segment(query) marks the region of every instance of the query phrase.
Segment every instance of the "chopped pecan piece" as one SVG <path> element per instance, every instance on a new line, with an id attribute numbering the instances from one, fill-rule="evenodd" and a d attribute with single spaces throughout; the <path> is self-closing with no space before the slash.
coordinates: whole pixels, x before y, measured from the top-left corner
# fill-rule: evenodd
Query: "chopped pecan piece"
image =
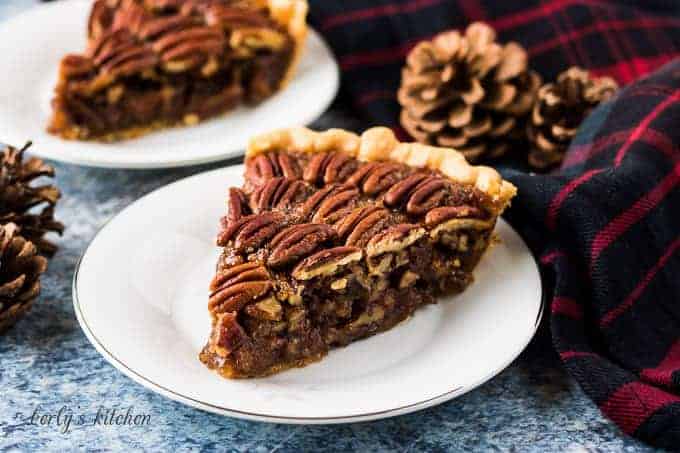
<path id="1" fill-rule="evenodd" d="M 238 322 L 235 313 L 221 313 L 218 316 L 209 341 L 209 345 L 212 352 L 222 357 L 227 357 L 247 340 L 248 336 Z"/>
<path id="2" fill-rule="evenodd" d="M 246 306 L 245 311 L 248 315 L 257 318 L 272 321 L 278 321 L 282 319 L 283 313 L 283 309 L 280 303 L 273 297 L 269 297 L 269 298 L 253 304 Z"/>
<path id="3" fill-rule="evenodd" d="M 484 218 L 485 214 L 479 208 L 464 206 L 458 206 L 456 207 L 446 207 L 434 209 L 427 214 L 425 222 L 427 226 L 432 228 L 430 234 L 433 238 L 437 238 L 443 233 L 467 229 L 474 230 L 483 230 L 492 228 L 495 222 L 494 218 Z"/>
<path id="4" fill-rule="evenodd" d="M 438 225 L 452 219 L 468 218 L 479 219 L 483 219 L 484 213 L 482 210 L 476 207 L 463 205 L 464 206 L 448 206 L 434 209 L 427 213 L 425 220 L 425 224 L 430 227 Z"/>

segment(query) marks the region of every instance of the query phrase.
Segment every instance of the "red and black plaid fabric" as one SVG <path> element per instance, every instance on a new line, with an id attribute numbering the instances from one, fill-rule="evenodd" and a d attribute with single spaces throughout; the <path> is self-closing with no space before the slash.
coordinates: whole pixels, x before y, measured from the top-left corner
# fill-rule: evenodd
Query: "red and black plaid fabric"
<path id="1" fill-rule="evenodd" d="M 529 50 L 531 66 L 549 80 L 571 65 L 581 65 L 598 74 L 608 74 L 626 86 L 613 101 L 601 106 L 584 123 L 561 168 L 550 175 L 536 176 L 507 165 L 500 170 L 519 187 L 519 194 L 506 218 L 523 234 L 538 257 L 546 277 L 553 343 L 568 370 L 598 407 L 625 432 L 656 446 L 680 450 L 680 57 L 648 77 L 637 80 L 680 54 L 680 1 L 647 0 L 610 2 L 587 0 L 522 1 L 406 0 L 312 0 L 312 23 L 329 39 L 343 70 L 343 96 L 369 124 L 397 126 L 399 108 L 395 97 L 405 56 L 416 43 L 448 28 L 462 28 L 474 20 L 483 20 L 497 28 L 501 41 L 516 40 Z"/>

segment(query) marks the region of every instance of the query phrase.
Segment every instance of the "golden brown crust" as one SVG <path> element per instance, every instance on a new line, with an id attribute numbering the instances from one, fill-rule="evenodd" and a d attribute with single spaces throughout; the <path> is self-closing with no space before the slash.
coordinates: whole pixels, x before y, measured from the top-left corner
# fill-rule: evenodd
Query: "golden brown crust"
<path id="1" fill-rule="evenodd" d="M 362 161 L 392 161 L 420 168 L 426 168 L 440 172 L 454 182 L 471 185 L 488 196 L 492 203 L 491 207 L 496 214 L 501 213 L 508 205 L 517 192 L 516 186 L 503 179 L 497 171 L 490 167 L 470 165 L 461 153 L 451 148 L 434 147 L 415 143 L 400 143 L 390 128 L 377 127 L 366 130 L 361 136 L 341 129 L 331 129 L 321 133 L 300 127 L 276 131 L 256 137 L 251 141 L 246 152 L 246 158 L 272 151 L 294 151 L 310 153 L 317 153 L 333 151 L 345 153 Z"/>
<path id="2" fill-rule="evenodd" d="M 307 0 L 267 0 L 267 5 L 273 18 L 281 25 L 285 27 L 295 43 L 295 47 L 293 53 L 293 57 L 286 75 L 281 82 L 281 88 L 284 88 L 294 75 L 301 57 L 304 50 L 307 36 L 307 25 L 306 20 L 309 7 Z"/>

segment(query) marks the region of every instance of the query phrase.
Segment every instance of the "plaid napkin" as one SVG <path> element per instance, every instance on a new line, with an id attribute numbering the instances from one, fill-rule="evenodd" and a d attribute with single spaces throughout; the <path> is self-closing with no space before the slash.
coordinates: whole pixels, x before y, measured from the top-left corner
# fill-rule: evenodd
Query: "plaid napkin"
<path id="1" fill-rule="evenodd" d="M 586 67 L 596 74 L 608 74 L 627 86 L 613 101 L 599 107 L 583 125 L 561 168 L 550 175 L 534 176 L 510 165 L 500 169 L 519 188 L 519 195 L 506 217 L 523 235 L 539 258 L 548 282 L 553 343 L 568 370 L 585 392 L 624 432 L 661 448 L 680 449 L 680 168 L 680 57 L 646 78 L 639 79 L 680 54 L 680 2 L 657 0 L 607 2 L 590 0 L 510 1 L 400 0 L 311 0 L 312 24 L 325 35 L 336 53 L 343 72 L 343 97 L 367 123 L 397 127 L 399 107 L 395 96 L 405 55 L 418 42 L 448 28 L 462 28 L 474 20 L 484 20 L 498 30 L 501 40 L 516 40 L 527 48 L 532 66 L 548 81 L 573 64 Z"/>

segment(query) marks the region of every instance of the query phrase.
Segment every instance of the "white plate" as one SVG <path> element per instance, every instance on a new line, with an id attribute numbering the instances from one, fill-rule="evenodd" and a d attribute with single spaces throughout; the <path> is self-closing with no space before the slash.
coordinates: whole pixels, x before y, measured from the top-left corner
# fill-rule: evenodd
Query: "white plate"
<path id="1" fill-rule="evenodd" d="M 0 24 L 0 68 L 4 69 L 0 88 L 0 142 L 10 143 L 20 146 L 28 140 L 35 142 L 32 152 L 46 158 L 82 165 L 117 168 L 151 168 L 172 167 L 209 162 L 236 156 L 242 153 L 250 137 L 272 129 L 309 124 L 320 116 L 328 107 L 336 95 L 339 84 L 339 70 L 331 52 L 316 32 L 310 33 L 306 49 L 296 76 L 286 89 L 254 108 L 243 107 L 193 127 L 178 128 L 160 131 L 137 139 L 110 144 L 66 141 L 50 135 L 45 130 L 51 110 L 50 102 L 55 84 L 59 61 L 65 54 L 82 51 L 85 47 L 86 23 L 92 2 L 80 0 L 63 0 L 50 4 L 41 5 Z"/>
<path id="2" fill-rule="evenodd" d="M 140 384 L 167 397 L 207 411 L 246 419 L 290 423 L 335 423 L 368 420 L 397 415 L 429 407 L 465 393 L 499 373 L 517 357 L 533 336 L 542 315 L 541 283 L 535 261 L 522 239 L 501 219 L 497 229 L 502 242 L 494 246 L 478 267 L 475 283 L 463 294 L 418 310 L 413 317 L 389 331 L 330 352 L 321 362 L 263 379 L 225 380 L 203 366 L 197 358 L 211 327 L 207 310 L 208 283 L 213 275 L 219 249 L 214 245 L 219 217 L 224 216 L 226 187 L 241 184 L 242 165 L 200 174 L 163 187 L 129 206 L 100 230 L 84 254 L 75 273 L 73 293 L 75 310 L 82 328 L 96 349 L 114 366 Z"/>

